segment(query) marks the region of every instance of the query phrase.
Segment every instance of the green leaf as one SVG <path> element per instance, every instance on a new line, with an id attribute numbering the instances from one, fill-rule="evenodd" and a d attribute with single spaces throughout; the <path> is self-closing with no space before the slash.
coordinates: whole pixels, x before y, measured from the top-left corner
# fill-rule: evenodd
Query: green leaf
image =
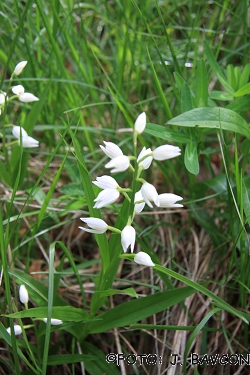
<path id="1" fill-rule="evenodd" d="M 145 133 L 147 133 L 154 136 L 154 137 L 163 139 L 168 141 L 175 142 L 183 143 L 187 143 L 190 139 L 186 134 L 172 130 L 160 125 L 149 123 L 148 122 L 145 131 Z"/>
<path id="2" fill-rule="evenodd" d="M 198 159 L 197 146 L 195 142 L 193 141 L 191 141 L 187 143 L 187 145 L 185 149 L 184 162 L 187 169 L 190 173 L 197 175 L 199 172 L 199 163 Z"/>
<path id="3" fill-rule="evenodd" d="M 78 308 L 75 308 L 71 306 L 53 306 L 52 309 L 52 318 L 61 320 L 64 322 L 81 322 L 85 321 L 87 322 L 92 319 L 88 313 L 82 309 Z M 38 308 L 33 308 L 6 315 L 9 318 L 35 318 L 42 319 L 47 317 L 48 311 L 48 307 L 36 307 Z"/>
<path id="4" fill-rule="evenodd" d="M 223 86 L 227 91 L 233 95 L 234 95 L 234 90 L 226 80 L 224 75 L 221 70 L 219 65 L 216 60 L 209 46 L 206 41 L 203 42 L 204 48 L 204 50 L 208 60 L 213 72 L 215 73 L 218 79 Z"/>
<path id="5" fill-rule="evenodd" d="M 250 95 L 249 95 L 242 97 L 238 98 L 231 103 L 226 106 L 226 108 L 234 111 L 238 113 L 245 111 L 249 109 Z"/>
<path id="6" fill-rule="evenodd" d="M 115 367 L 116 362 L 111 363 L 107 363 L 105 354 L 95 345 L 92 344 L 88 342 L 83 342 L 81 345 L 82 351 L 88 355 L 93 356 L 97 358 L 95 361 L 89 361 L 85 363 L 84 364 L 85 370 L 86 368 L 88 374 L 91 375 L 102 375 L 106 374 L 111 375 L 120 375 L 120 370 L 118 370 L 116 366 Z M 114 356 L 115 358 L 115 353 Z"/>
<path id="7" fill-rule="evenodd" d="M 233 95 L 230 94 L 230 93 L 219 91 L 211 91 L 209 96 L 210 98 L 211 99 L 221 101 L 230 101 L 234 99 Z"/>
<path id="8" fill-rule="evenodd" d="M 242 87 L 237 91 L 236 91 L 234 95 L 236 98 L 241 97 L 250 93 L 250 82 L 248 83 Z"/>
<path id="9" fill-rule="evenodd" d="M 176 72 L 174 72 L 174 77 L 179 90 L 181 91 L 182 87 L 185 82 L 184 78 L 178 73 Z"/>
<path id="10" fill-rule="evenodd" d="M 114 308 L 98 316 L 102 321 L 91 323 L 87 329 L 89 334 L 105 332 L 111 329 L 118 327 L 123 327 L 142 320 L 157 313 L 166 309 L 182 301 L 193 293 L 193 289 L 188 287 L 183 288 L 179 288 L 172 290 L 152 295 L 125 303 Z"/>
<path id="11" fill-rule="evenodd" d="M 78 354 L 62 354 L 58 355 L 52 355 L 48 356 L 48 359 L 47 364 L 50 366 L 61 365 L 65 364 L 69 364 L 81 362 L 92 361 L 96 360 L 98 358 L 95 356 L 86 355 Z"/>
<path id="12" fill-rule="evenodd" d="M 96 291 L 96 293 L 103 297 L 105 297 L 118 294 L 123 294 L 121 293 L 128 295 L 132 297 L 138 298 L 138 296 L 134 289 L 132 288 L 128 288 L 124 289 L 111 289 L 103 291 Z"/>
<path id="13" fill-rule="evenodd" d="M 181 107 L 182 113 L 192 110 L 193 108 L 192 93 L 189 86 L 186 82 L 184 82 L 181 91 Z"/>
<path id="14" fill-rule="evenodd" d="M 234 68 L 232 64 L 228 64 L 230 65 L 227 65 L 227 74 L 228 82 L 231 86 L 234 89 L 232 90 L 237 90 L 238 86 L 237 88 L 237 83 L 236 79 L 235 72 Z"/>
<path id="15" fill-rule="evenodd" d="M 250 64 L 248 64 L 250 63 L 246 64 L 242 72 L 240 77 L 239 88 L 240 88 L 247 84 L 249 79 L 250 71 Z"/>
<path id="16" fill-rule="evenodd" d="M 203 59 L 197 61 L 196 83 L 196 96 L 195 94 L 196 99 L 196 103 L 197 107 L 205 107 L 207 106 L 208 96 L 208 84 L 207 73 L 205 63 Z"/>
<path id="17" fill-rule="evenodd" d="M 213 108 L 203 107 L 201 108 L 196 108 L 190 111 L 180 115 L 168 121 L 168 124 L 172 125 L 176 125 L 186 127 L 193 127 L 197 126 L 203 128 L 221 129 L 225 130 L 240 133 L 250 139 L 250 132 L 249 127 L 245 120 L 238 114 L 231 110 L 223 108 L 217 107 Z"/>
<path id="18" fill-rule="evenodd" d="M 243 180 L 242 188 L 243 202 L 243 207 L 246 218 L 246 221 L 249 222 L 250 220 L 250 178 L 248 177 L 244 179 Z"/>

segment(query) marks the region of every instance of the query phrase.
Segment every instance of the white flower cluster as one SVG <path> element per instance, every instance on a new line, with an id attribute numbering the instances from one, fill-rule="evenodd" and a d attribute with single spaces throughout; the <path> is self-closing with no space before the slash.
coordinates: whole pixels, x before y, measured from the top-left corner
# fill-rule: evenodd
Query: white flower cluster
<path id="1" fill-rule="evenodd" d="M 6 103 L 17 98 L 20 101 L 26 103 L 37 101 L 40 99 L 31 93 L 25 92 L 23 85 L 17 85 L 12 87 L 13 96 L 9 98 L 6 92 L 0 90 L 0 116 Z M 18 144 L 24 146 L 22 147 L 28 148 L 39 147 L 39 142 L 33 138 L 29 136 L 25 130 L 22 127 L 13 125 L 12 135 L 18 140 Z M 11 81 L 14 76 L 17 76 L 21 74 L 24 68 L 27 64 L 27 61 L 20 61 L 16 66 L 11 77 Z"/>
<path id="2" fill-rule="evenodd" d="M 135 157 L 124 155 L 119 146 L 111 142 L 104 142 L 104 146 L 100 145 L 102 151 L 111 159 L 104 167 L 110 168 L 112 173 L 122 172 L 131 169 L 136 175 L 136 181 L 142 184 L 140 190 L 134 193 L 134 211 L 132 217 L 129 217 L 127 224 L 122 231 L 107 225 L 105 221 L 101 219 L 93 217 L 80 219 L 90 228 L 78 227 L 82 230 L 96 234 L 102 234 L 109 230 L 121 234 L 121 243 L 124 253 L 130 248 L 132 254 L 134 250 L 136 234 L 135 230 L 131 225 L 133 221 L 135 214 L 140 213 L 144 208 L 146 203 L 151 208 L 153 207 L 152 202 L 158 207 L 164 208 L 181 207 L 184 206 L 176 202 L 184 199 L 177 195 L 169 193 L 159 194 L 154 186 L 140 177 L 142 172 L 150 167 L 153 160 L 161 161 L 173 158 L 181 154 L 180 148 L 172 145 L 163 145 L 153 150 L 144 147 L 137 158 L 136 162 L 137 164 L 135 170 L 131 164 L 131 160 L 135 161 Z M 94 208 L 101 208 L 109 205 L 117 201 L 122 193 L 126 199 L 130 200 L 127 193 L 133 191 L 130 189 L 125 189 L 120 186 L 112 176 L 105 175 L 101 177 L 97 177 L 93 183 L 102 190 L 95 199 Z M 137 135 L 142 133 L 146 126 L 146 115 L 144 111 L 138 116 L 134 126 L 134 135 L 135 145 Z M 149 255 L 143 252 L 139 252 L 134 259 L 136 263 L 148 266 L 155 266 Z"/>

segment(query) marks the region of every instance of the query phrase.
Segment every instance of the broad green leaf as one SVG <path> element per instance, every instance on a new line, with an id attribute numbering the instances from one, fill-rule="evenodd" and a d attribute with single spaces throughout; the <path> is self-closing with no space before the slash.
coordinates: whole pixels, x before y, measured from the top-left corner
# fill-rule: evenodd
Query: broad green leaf
<path id="1" fill-rule="evenodd" d="M 221 101 L 230 101 L 234 99 L 233 95 L 230 94 L 230 93 L 219 91 L 211 91 L 209 95 L 210 99 Z"/>
<path id="2" fill-rule="evenodd" d="M 238 114 L 231 110 L 223 108 L 217 107 L 213 108 L 205 107 L 197 108 L 185 113 L 178 116 L 168 121 L 168 124 L 186 127 L 193 127 L 197 126 L 203 128 L 221 129 L 225 130 L 240 133 L 250 139 L 250 132 L 249 127 L 245 120 Z"/>
<path id="3" fill-rule="evenodd" d="M 123 294 L 121 293 L 128 295 L 132 297 L 138 298 L 138 296 L 134 289 L 132 288 L 127 288 L 125 289 L 111 289 L 103 291 L 97 291 L 96 293 L 103 297 L 105 297 L 114 295 L 119 294 Z"/>
<path id="4" fill-rule="evenodd" d="M 181 93 L 181 107 L 182 113 L 189 111 L 193 109 L 193 105 L 192 94 L 189 86 L 185 81 L 182 86 Z"/>
<path id="5" fill-rule="evenodd" d="M 189 141 L 191 142 L 188 142 L 185 149 L 184 162 L 187 169 L 190 173 L 197 175 L 199 172 L 199 165 L 197 149 L 197 144 L 193 141 Z"/>
<path id="6" fill-rule="evenodd" d="M 242 87 L 237 91 L 236 91 L 234 95 L 236 98 L 241 97 L 250 93 L 250 82 L 248 83 Z"/>
<path id="7" fill-rule="evenodd" d="M 196 99 L 196 103 L 197 107 L 205 107 L 207 106 L 208 96 L 208 83 L 206 67 L 203 59 L 197 61 L 196 81 L 196 96 L 195 94 Z"/>
<path id="8" fill-rule="evenodd" d="M 75 308 L 71 306 L 53 306 L 52 309 L 52 317 L 55 319 L 60 319 L 64 322 L 83 322 L 83 321 L 87 322 L 92 319 L 87 312 L 82 309 L 78 308 Z M 46 307 L 36 307 L 38 308 L 33 308 L 26 310 L 21 311 L 7 315 L 10 318 L 35 318 L 42 319 L 47 317 L 48 312 L 48 308 Z"/>
<path id="9" fill-rule="evenodd" d="M 215 73 L 218 79 L 223 86 L 227 91 L 233 95 L 234 95 L 234 90 L 226 80 L 224 75 L 221 70 L 219 65 L 216 60 L 207 42 L 205 41 L 203 42 L 204 48 L 204 50 L 208 60 L 213 72 Z"/>
<path id="10" fill-rule="evenodd" d="M 177 131 L 172 130 L 160 125 L 149 123 L 148 122 L 145 131 L 145 133 L 147 133 L 154 136 L 154 137 L 163 139 L 168 141 L 175 142 L 183 143 L 187 143 L 190 139 L 187 135 Z"/>
<path id="11" fill-rule="evenodd" d="M 142 320 L 150 316 L 166 309 L 182 301 L 193 293 L 193 288 L 185 287 L 159 293 L 135 300 L 122 304 L 98 316 L 102 321 L 91 323 L 87 329 L 89 334 L 105 332 L 111 329 L 118 327 L 123 327 Z"/>

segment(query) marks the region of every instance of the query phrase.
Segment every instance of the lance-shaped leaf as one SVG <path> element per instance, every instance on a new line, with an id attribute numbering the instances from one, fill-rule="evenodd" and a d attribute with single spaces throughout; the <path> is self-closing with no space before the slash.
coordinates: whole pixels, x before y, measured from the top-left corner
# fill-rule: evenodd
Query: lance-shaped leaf
<path id="1" fill-rule="evenodd" d="M 208 128 L 221 129 L 239 133 L 245 136 L 250 139 L 250 132 L 249 127 L 245 120 L 237 113 L 231 110 L 223 108 L 218 107 L 214 108 L 206 107 L 200 107 L 184 113 L 168 121 L 168 124 L 186 127 L 194 127 L 196 126 L 204 128 Z"/>

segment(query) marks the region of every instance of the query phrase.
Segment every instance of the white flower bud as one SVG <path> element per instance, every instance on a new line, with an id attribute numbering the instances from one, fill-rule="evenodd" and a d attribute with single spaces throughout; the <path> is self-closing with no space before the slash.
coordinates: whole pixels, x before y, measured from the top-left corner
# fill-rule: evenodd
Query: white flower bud
<path id="1" fill-rule="evenodd" d="M 20 325 L 14 325 L 14 332 L 15 336 L 18 335 L 20 335 L 22 333 L 22 329 Z M 11 335 L 11 329 L 9 326 L 6 330 L 9 335 Z"/>
<path id="2" fill-rule="evenodd" d="M 28 303 L 29 299 L 28 292 L 25 286 L 26 285 L 21 285 L 19 289 L 19 297 L 20 301 L 24 304 Z"/>
<path id="3" fill-rule="evenodd" d="M 135 131 L 139 134 L 141 134 L 144 130 L 146 126 L 146 116 L 145 112 L 144 112 L 140 114 L 137 118 L 135 122 L 134 127 Z"/>
<path id="4" fill-rule="evenodd" d="M 24 68 L 27 64 L 27 61 L 22 61 L 18 63 L 15 68 L 13 73 L 17 76 L 21 74 Z"/>
<path id="5" fill-rule="evenodd" d="M 54 326 L 60 325 L 64 322 L 63 321 L 59 319 L 55 319 L 51 318 L 51 325 L 56 325 Z M 47 318 L 44 318 L 43 320 L 46 324 L 47 322 Z"/>
<path id="6" fill-rule="evenodd" d="M 156 265 L 152 262 L 152 261 L 150 256 L 146 253 L 144 252 L 140 252 L 136 254 L 134 258 L 134 262 L 141 265 L 147 266 L 151 266 L 152 267 Z"/>

